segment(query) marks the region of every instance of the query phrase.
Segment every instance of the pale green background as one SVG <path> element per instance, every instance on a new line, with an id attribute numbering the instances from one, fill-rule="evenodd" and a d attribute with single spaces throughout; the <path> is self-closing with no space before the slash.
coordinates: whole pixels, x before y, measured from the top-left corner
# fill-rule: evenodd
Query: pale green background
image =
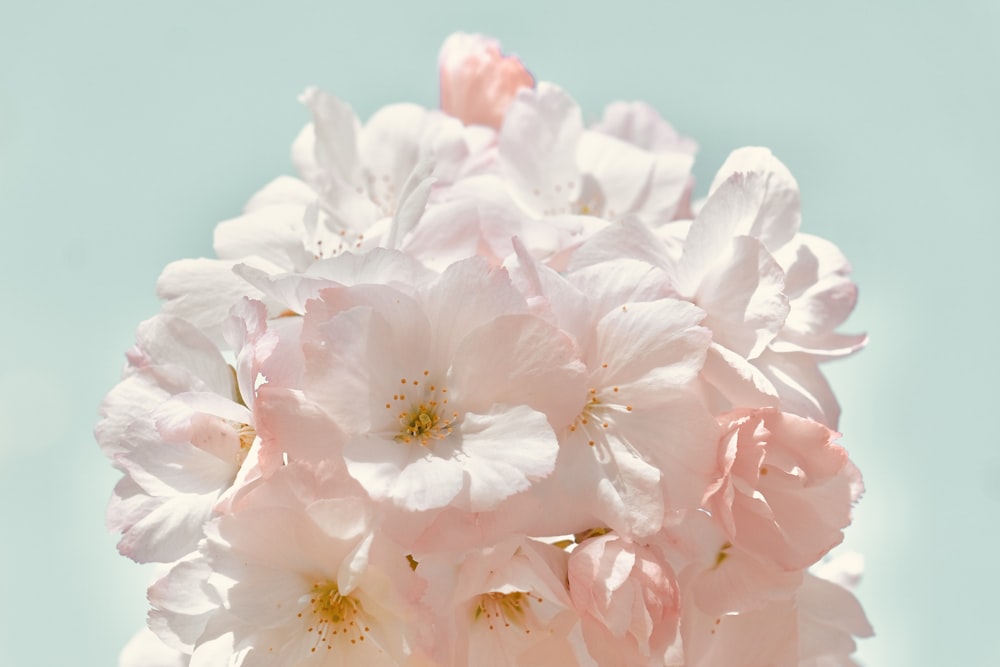
<path id="1" fill-rule="evenodd" d="M 295 98 L 306 85 L 317 84 L 352 103 L 363 118 L 382 104 L 405 100 L 436 104 L 436 49 L 452 29 L 489 31 L 522 56 L 539 78 L 559 82 L 576 96 L 591 119 L 612 99 L 645 99 L 702 146 L 696 173 L 704 186 L 732 147 L 767 144 L 798 176 L 804 199 L 804 229 L 836 241 L 853 261 L 862 299 L 849 329 L 871 332 L 870 349 L 828 369 L 844 408 L 843 439 L 865 474 L 868 488 L 846 543 L 867 556 L 867 576 L 858 592 L 879 635 L 861 646 L 867 666 L 1000 665 L 997 558 L 1000 461 L 997 432 L 997 298 L 1000 6 L 997 2 L 561 2 L 534 9 L 527 1 L 471 7 L 457 2 L 360 3 L 112 0 L 17 3 L 0 0 L 0 283 L 3 316 L 0 335 L 0 664 L 5 667 L 114 666 L 118 649 L 143 621 L 146 572 L 119 557 L 103 527 L 103 507 L 116 477 L 90 437 L 100 398 L 115 382 L 136 323 L 157 311 L 153 288 L 159 269 L 171 260 L 209 254 L 213 223 L 238 213 L 246 198 L 273 176 L 290 170 L 287 147 L 307 117 Z"/>

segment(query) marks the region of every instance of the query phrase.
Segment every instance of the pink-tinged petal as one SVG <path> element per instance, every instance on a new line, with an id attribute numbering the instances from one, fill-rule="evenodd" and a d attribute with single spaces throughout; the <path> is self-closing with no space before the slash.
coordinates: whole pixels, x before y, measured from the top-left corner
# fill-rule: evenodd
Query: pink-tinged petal
<path id="1" fill-rule="evenodd" d="M 567 277 L 570 283 L 589 298 L 590 305 L 583 310 L 590 313 L 594 321 L 630 302 L 644 302 L 655 301 L 672 295 L 669 287 L 670 283 L 667 274 L 661 269 L 644 261 L 629 259 L 616 259 L 589 266 L 570 272 Z"/>
<path id="2" fill-rule="evenodd" d="M 360 123 L 350 107 L 336 98 L 312 86 L 301 95 L 300 101 L 309 108 L 314 121 L 305 128 L 293 146 L 292 158 L 298 171 L 312 184 L 323 183 L 332 177 L 352 186 L 362 186 L 357 141 L 357 137 L 360 132 Z"/>
<path id="3" fill-rule="evenodd" d="M 694 157 L 683 153 L 668 153 L 656 155 L 652 177 L 641 208 L 636 212 L 648 223 L 658 227 L 666 224 L 675 219 L 689 219 L 693 217 L 690 211 L 690 199 L 694 184 L 694 179 L 691 173 Z"/>
<path id="4" fill-rule="evenodd" d="M 400 248 L 405 237 L 409 235 L 419 222 L 425 211 L 432 187 L 436 182 L 432 175 L 434 163 L 432 159 L 424 159 L 417 164 L 404 182 L 399 195 L 398 200 L 389 230 L 381 245 L 389 249 L 396 249 Z"/>
<path id="5" fill-rule="evenodd" d="M 708 351 L 702 371 L 702 377 L 718 391 L 730 406 L 759 407 L 777 407 L 780 403 L 777 390 L 764 373 L 741 356 L 713 341 Z M 721 411 L 729 408 L 723 406 Z"/>
<path id="6" fill-rule="evenodd" d="M 167 441 L 175 437 L 193 436 L 191 442 L 221 458 L 228 458 L 229 448 L 214 446 L 210 443 L 203 445 L 199 444 L 211 436 L 205 432 L 204 438 L 199 438 L 198 430 L 212 427 L 193 422 L 197 415 L 238 424 L 252 424 L 253 416 L 246 406 L 218 394 L 200 391 L 177 394 L 164 404 L 154 413 L 158 430 Z"/>
<path id="7" fill-rule="evenodd" d="M 512 204 L 481 198 L 470 198 L 464 194 L 459 198 L 431 206 L 425 213 L 411 235 L 402 246 L 406 253 L 418 259 L 426 266 L 443 271 L 450 265 L 473 256 L 483 257 L 492 266 L 498 266 L 509 251 L 511 236 L 517 233 L 524 221 L 522 215 L 514 209 Z"/>
<path id="8" fill-rule="evenodd" d="M 167 576 L 166 583 L 174 589 L 186 588 L 193 601 L 174 602 L 170 596 L 150 596 L 154 606 L 153 622 L 176 634 L 193 635 L 196 646 L 231 635 L 232 664 L 305 664 L 317 646 L 330 647 L 323 655 L 334 664 L 351 664 L 345 653 L 374 666 L 402 664 L 414 646 L 415 633 L 411 633 L 419 592 L 418 581 L 402 557 L 390 564 L 375 544 L 382 536 L 372 536 L 368 501 L 351 486 L 345 487 L 338 471 L 291 462 L 248 493 L 232 514 L 222 516 L 207 526 L 202 551 L 212 567 L 204 578 L 179 576 L 176 569 Z M 346 620 L 317 605 L 316 592 L 336 603 L 333 593 L 351 598 L 340 610 L 348 613 Z M 367 651 L 351 649 L 357 645 L 377 647 Z M 199 601 L 210 610 L 200 614 Z M 368 642 L 354 641 L 363 635 Z"/>
<path id="9" fill-rule="evenodd" d="M 816 656 L 832 653 L 841 653 L 846 656 L 854 652 L 855 644 L 851 637 L 867 638 L 876 634 L 856 597 L 849 590 L 832 582 L 807 573 L 798 594 L 800 638 L 799 646 L 803 656 Z"/>
<path id="10" fill-rule="evenodd" d="M 265 378 L 270 382 L 300 377 L 298 372 L 280 372 L 271 377 L 270 369 L 283 366 L 301 367 L 298 341 L 300 328 L 300 318 L 295 318 L 297 324 L 289 325 L 287 316 L 276 323 L 274 329 L 269 328 L 267 310 L 263 303 L 245 298 L 233 306 L 230 316 L 224 324 L 223 332 L 230 349 L 236 351 L 236 364 L 237 395 L 233 398 L 253 412 L 256 390 L 260 379 Z M 294 352 L 290 351 L 287 339 L 290 335 L 295 337 Z M 286 334 L 279 339 L 279 332 Z M 252 423 L 249 419 L 244 422 Z"/>
<path id="11" fill-rule="evenodd" d="M 121 478 L 114 487 L 106 511 L 106 523 L 108 530 L 112 532 L 125 530 L 139 521 L 162 503 L 162 499 L 151 496 L 130 477 L 126 475 Z"/>
<path id="12" fill-rule="evenodd" d="M 429 158 L 434 177 L 448 183 L 457 177 L 462 163 L 468 154 L 462 126 L 457 120 L 414 104 L 394 104 L 379 109 L 365 125 L 360 135 L 358 145 L 366 167 L 367 181 L 364 185 L 373 202 L 388 214 L 396 210 L 406 181 L 423 158 Z"/>
<path id="13" fill-rule="evenodd" d="M 775 252 L 797 233 L 801 222 L 799 190 L 797 182 L 784 164 L 766 148 L 746 147 L 733 151 L 719 170 L 709 190 L 709 197 L 698 215 L 699 225 L 704 228 L 715 228 L 715 233 L 728 229 L 727 236 L 748 235 L 759 239 L 770 252 Z"/>
<path id="14" fill-rule="evenodd" d="M 185 667 L 217 667 L 221 665 L 225 665 L 229 662 L 249 667 L 245 659 L 247 649 L 236 650 L 233 645 L 233 639 L 232 634 L 228 633 L 219 637 L 207 638 L 198 644 L 190 657 L 190 663 Z"/>
<path id="15" fill-rule="evenodd" d="M 851 272 L 851 266 L 847 259 L 837 246 L 828 240 L 810 234 L 798 233 L 790 242 L 774 253 L 775 258 L 786 271 L 789 294 L 793 299 L 822 279 L 829 277 L 839 277 L 846 278 Z"/>
<path id="16" fill-rule="evenodd" d="M 591 382 L 601 387 L 639 383 L 664 386 L 677 386 L 685 384 L 695 378 L 703 365 L 711 337 L 709 330 L 697 325 L 704 319 L 704 311 L 689 303 L 672 299 L 661 299 L 656 301 L 625 304 L 604 316 L 597 325 L 597 341 L 593 351 L 587 353 L 588 365 L 595 369 Z"/>
<path id="17" fill-rule="evenodd" d="M 346 433 L 352 434 L 387 428 L 394 422 L 399 408 L 385 408 L 397 400 L 407 402 L 400 380 L 424 379 L 424 370 L 443 373 L 433 361 L 430 351 L 431 342 L 429 325 L 422 311 L 413 299 L 391 288 L 372 285 L 324 290 L 322 299 L 308 302 L 303 337 L 306 368 L 304 389 L 307 396 L 326 410 Z"/>
<path id="18" fill-rule="evenodd" d="M 455 582 L 448 600 L 438 604 L 447 610 L 441 630 L 453 645 L 453 651 L 441 663 L 450 667 L 462 667 L 470 664 L 500 667 L 504 665 L 584 665 L 592 667 L 592 662 L 581 662 L 574 653 L 572 644 L 581 638 L 574 632 L 578 621 L 566 590 L 566 554 L 561 549 L 519 536 L 513 536 L 487 548 L 465 554 L 453 575 Z M 505 611 L 515 600 L 521 611 L 508 615 Z"/>
<path id="19" fill-rule="evenodd" d="M 738 433 L 737 453 L 729 474 L 736 493 L 726 499 L 715 497 L 705 505 L 715 515 L 722 515 L 730 510 L 724 505 L 731 503 L 733 533 L 729 535 L 735 546 L 788 571 L 800 570 L 814 563 L 843 539 L 843 529 L 850 523 L 852 507 L 863 491 L 860 475 L 843 448 L 833 442 L 839 435 L 819 423 L 770 409 L 730 412 L 720 418 L 720 423 L 727 427 L 727 436 L 721 441 L 728 444 L 731 433 Z"/>
<path id="20" fill-rule="evenodd" d="M 339 179 L 332 179 L 322 185 L 319 202 L 308 209 L 302 219 L 305 245 L 311 254 L 306 260 L 316 260 L 337 255 L 346 251 L 353 252 L 362 248 L 366 233 L 371 236 L 371 230 L 377 222 L 392 214 L 394 202 L 375 201 L 370 193 Z"/>
<path id="21" fill-rule="evenodd" d="M 232 370 L 226 363 L 218 347 L 203 333 L 188 321 L 167 315 L 158 315 L 140 324 L 136 331 L 136 345 L 129 354 L 130 365 L 140 368 L 149 368 L 156 372 L 156 367 L 165 367 L 165 373 L 169 373 L 171 366 L 186 371 L 189 378 L 183 390 L 175 385 L 177 393 L 186 389 L 213 392 L 225 396 L 231 396 L 234 389 Z M 165 382 L 168 387 L 173 383 Z"/>
<path id="22" fill-rule="evenodd" d="M 786 326 L 796 331 L 821 334 L 834 329 L 844 322 L 853 310 L 857 300 L 858 287 L 847 277 L 834 275 L 825 277 L 814 284 L 792 300 L 792 309 Z"/>
<path id="23" fill-rule="evenodd" d="M 679 153 L 655 154 L 602 133 L 584 131 L 578 144 L 577 159 L 579 167 L 594 183 L 601 199 L 600 205 L 592 208 L 606 218 L 614 220 L 632 214 L 649 225 L 658 225 L 671 221 L 688 186 L 693 159 L 690 155 Z M 585 193 L 581 193 L 580 201 L 586 203 L 588 199 Z"/>
<path id="24" fill-rule="evenodd" d="M 215 503 L 214 509 L 215 515 L 229 514 L 240 503 L 243 496 L 250 492 L 264 480 L 284 465 L 284 454 L 280 453 L 272 458 L 266 454 L 262 455 L 260 438 L 256 438 L 248 451 L 230 487 L 222 492 Z"/>
<path id="25" fill-rule="evenodd" d="M 297 390 L 264 385 L 260 389 L 255 407 L 256 428 L 261 441 L 261 455 L 271 460 L 280 460 L 284 452 L 295 459 L 315 462 L 339 459 L 346 437 L 343 431 L 321 407 Z"/>
<path id="26" fill-rule="evenodd" d="M 180 317 L 190 322 L 213 340 L 222 340 L 222 324 L 227 318 L 232 305 L 244 297 L 262 299 L 270 308 L 278 305 L 269 302 L 259 291 L 232 272 L 236 262 L 228 260 L 198 259 L 174 261 L 166 267 L 158 279 L 156 289 L 158 296 L 165 301 L 162 308 L 164 313 Z M 271 273 L 281 273 L 286 269 L 260 258 L 245 258 L 244 263 Z"/>
<path id="27" fill-rule="evenodd" d="M 776 601 L 758 611 L 740 614 L 711 615 L 700 612 L 692 606 L 685 604 L 681 627 L 684 652 L 685 667 L 772 667 L 795 667 L 799 665 L 796 614 L 795 606 L 790 600 Z"/>
<path id="28" fill-rule="evenodd" d="M 789 311 L 788 299 L 784 293 L 784 273 L 758 240 L 741 235 L 732 240 L 731 255 L 723 262 L 718 263 L 705 273 L 693 296 L 696 303 L 706 311 L 705 325 L 712 330 L 714 341 L 748 359 L 756 358 L 781 329 Z"/>
<path id="29" fill-rule="evenodd" d="M 627 434 L 616 428 L 592 433 L 577 430 L 562 443 L 557 466 L 553 475 L 559 483 L 561 495 L 566 498 L 576 497 L 575 506 L 584 507 L 603 524 L 624 535 L 646 536 L 656 532 L 662 524 L 665 504 L 663 494 L 661 470 L 636 451 Z M 581 497 L 580 489 L 588 490 Z"/>
<path id="30" fill-rule="evenodd" d="M 788 571 L 771 563 L 757 559 L 751 554 L 736 547 L 723 548 L 728 542 L 720 545 L 717 558 L 718 564 L 704 568 L 690 585 L 689 591 L 695 599 L 695 603 L 704 614 L 719 615 L 734 612 L 744 612 L 762 608 L 772 600 L 789 599 L 802 581 L 802 571 Z"/>
<path id="31" fill-rule="evenodd" d="M 363 538 L 369 533 L 372 527 L 371 505 L 359 497 L 346 497 L 342 498 L 321 498 L 310 504 L 305 509 L 305 513 L 314 524 L 326 534 L 341 540 L 351 540 Z"/>
<path id="32" fill-rule="evenodd" d="M 282 175 L 277 177 L 252 196 L 250 200 L 244 205 L 244 213 L 251 213 L 261 209 L 276 206 L 298 205 L 304 208 L 316 200 L 316 193 L 309 185 L 297 178 Z"/>
<path id="33" fill-rule="evenodd" d="M 587 296 L 571 284 L 559 273 L 534 259 L 519 238 L 514 238 L 513 242 L 516 258 L 506 265 L 509 269 L 513 283 L 526 298 L 532 313 L 559 327 L 572 336 L 579 346 L 583 344 L 590 334 L 590 329 L 592 325 Z"/>
<path id="34" fill-rule="evenodd" d="M 558 452 L 558 441 L 545 415 L 523 405 L 506 408 L 498 406 L 488 414 L 466 413 L 462 418 L 462 450 L 467 456 L 461 463 L 466 475 L 469 509 L 474 512 L 491 510 L 502 500 L 528 488 L 532 482 L 548 476 L 553 470 Z"/>
<path id="35" fill-rule="evenodd" d="M 818 367 L 818 359 L 810 355 L 801 353 L 781 354 L 768 350 L 752 362 L 759 369 L 775 388 L 781 401 L 780 406 L 783 411 L 815 420 L 832 428 L 836 428 L 839 420 L 840 406 L 826 379 Z"/>
<path id="36" fill-rule="evenodd" d="M 849 356 L 863 349 L 867 344 L 869 337 L 865 334 L 845 334 L 829 333 L 818 336 L 803 336 L 790 332 L 784 331 L 768 346 L 770 350 L 778 354 L 795 354 L 800 353 L 814 358 L 817 362 Z"/>
<path id="37" fill-rule="evenodd" d="M 315 196 L 309 202 L 274 205 L 254 210 L 239 217 L 221 222 L 215 228 L 213 246 L 218 258 L 236 261 L 255 256 L 285 270 L 293 269 L 303 253 L 304 217 Z"/>
<path id="38" fill-rule="evenodd" d="M 144 418 L 160 404 L 169 398 L 170 392 L 162 386 L 163 374 L 161 369 L 142 369 L 122 379 L 104 398 L 100 407 L 101 419 L 95 428 L 95 437 L 105 456 L 114 461 L 119 454 L 130 450 L 131 446 L 123 436 L 131 423 L 140 418 Z M 187 390 L 191 378 L 187 372 L 176 372 L 171 374 L 177 382 L 173 383 L 178 391 Z"/>
<path id="39" fill-rule="evenodd" d="M 312 277 L 326 279 L 346 286 L 366 284 L 377 284 L 386 285 L 405 292 L 430 282 L 436 275 L 406 253 L 380 248 L 375 248 L 363 254 L 346 253 L 330 259 L 317 262 L 309 267 L 305 275 Z"/>
<path id="40" fill-rule="evenodd" d="M 450 359 L 465 335 L 501 315 L 527 312 L 527 306 L 523 296 L 514 288 L 505 269 L 491 267 L 481 258 L 471 258 L 452 265 L 432 284 L 426 289 L 422 298 L 424 311 L 436 334 L 432 342 L 433 347 L 432 358 L 436 360 Z"/>
<path id="41" fill-rule="evenodd" d="M 663 554 L 680 573 L 682 600 L 686 609 L 713 616 L 731 613 L 740 613 L 763 608 L 774 600 L 787 600 L 793 596 L 802 579 L 801 571 L 789 572 L 774 564 L 763 561 L 731 542 L 726 529 L 717 513 L 710 514 L 702 509 L 675 514 L 667 519 L 660 546 Z"/>
<path id="42" fill-rule="evenodd" d="M 691 393 L 665 387 L 658 391 L 645 391 L 640 395 L 630 392 L 623 386 L 620 393 L 624 393 L 622 400 L 632 404 L 633 410 L 606 418 L 610 426 L 607 432 L 613 437 L 615 429 L 620 429 L 621 436 L 631 450 L 639 453 L 662 472 L 661 482 L 664 504 L 667 511 L 698 507 L 707 490 L 722 476 L 715 450 L 704 443 L 718 441 L 719 429 L 701 401 Z"/>
<path id="43" fill-rule="evenodd" d="M 461 247 L 474 247 L 465 255 L 476 254 L 485 258 L 493 265 L 499 264 L 512 253 L 512 237 L 518 237 L 531 256 L 561 270 L 576 247 L 608 223 L 592 216 L 551 213 L 546 216 L 531 203 L 517 201 L 515 192 L 505 180 L 496 174 L 488 173 L 464 179 L 447 189 L 444 203 L 431 206 L 414 232 L 414 239 L 406 245 L 408 253 L 419 246 L 423 262 L 429 258 L 433 267 L 442 267 L 442 256 L 458 253 Z M 443 228 L 435 233 L 443 236 L 449 245 L 439 249 L 429 248 L 425 239 L 416 247 L 416 240 L 424 233 L 421 228 L 430 223 Z M 451 218 L 463 231 L 446 230 L 446 226 Z"/>
<path id="44" fill-rule="evenodd" d="M 855 637 L 866 638 L 873 636 L 874 632 L 860 604 L 851 592 L 832 582 L 807 574 L 797 596 L 799 612 L 799 652 L 802 659 L 838 658 L 845 661 L 856 651 Z M 837 663 L 816 663 L 820 665 Z"/>
<path id="45" fill-rule="evenodd" d="M 677 633 L 680 612 L 678 588 L 671 567 L 652 550 L 612 534 L 587 540 L 571 553 L 568 568 L 570 591 L 574 606 L 583 617 L 583 635 L 588 651 L 601 667 L 621 667 L 650 664 L 658 660 Z"/>
<path id="46" fill-rule="evenodd" d="M 577 248 L 587 239 L 606 227 L 609 223 L 601 218 L 591 215 L 562 213 L 548 215 L 525 226 L 523 234 L 526 244 L 552 249 L 548 254 L 535 256 L 545 261 L 546 265 L 555 270 L 562 272 L 567 270 L 570 261 Z"/>
<path id="47" fill-rule="evenodd" d="M 622 221 L 611 224 L 588 239 L 574 254 L 570 263 L 570 270 L 575 271 L 591 265 L 628 258 L 642 261 L 663 270 L 672 284 L 672 270 L 676 263 L 662 240 L 651 231 L 648 226 L 635 219 L 628 218 Z M 668 282 L 664 289 L 670 287 Z"/>
<path id="48" fill-rule="evenodd" d="M 376 500 L 389 500 L 398 507 L 413 511 L 421 511 L 443 507 L 450 503 L 463 491 L 465 467 L 456 457 L 454 449 L 447 441 L 436 442 L 431 450 L 415 442 L 407 443 L 375 435 L 362 435 L 349 440 L 343 449 L 349 474 Z"/>
<path id="49" fill-rule="evenodd" d="M 823 239 L 804 234 L 799 234 L 774 256 L 786 269 L 786 292 L 789 296 L 791 309 L 783 330 L 770 346 L 772 350 L 782 353 L 802 352 L 818 358 L 836 358 L 849 355 L 858 350 L 865 344 L 866 338 L 863 334 L 852 335 L 835 333 L 835 329 L 845 321 L 852 311 L 857 301 L 858 290 L 849 277 L 851 268 L 845 257 L 835 245 Z"/>
<path id="50" fill-rule="evenodd" d="M 168 497 L 178 493 L 185 494 L 209 494 L 216 493 L 229 486 L 239 464 L 236 456 L 239 446 L 239 437 L 232 425 L 216 421 L 208 427 L 219 431 L 208 436 L 231 440 L 233 456 L 223 460 L 210 451 L 201 448 L 189 441 L 198 435 L 187 429 L 177 434 L 173 441 L 165 440 L 157 427 L 155 419 L 146 418 L 135 421 L 125 434 L 132 448 L 118 457 L 118 463 L 126 473 L 150 495 Z M 209 449 L 223 449 L 210 443 Z"/>
<path id="51" fill-rule="evenodd" d="M 373 328 L 372 320 L 377 320 L 386 328 L 384 322 L 369 308 L 358 307 L 329 318 L 317 312 L 325 302 L 317 301 L 315 310 L 308 306 L 303 331 L 303 344 L 305 365 L 304 392 L 306 397 L 322 407 L 346 433 L 364 432 L 372 426 L 369 405 L 369 380 L 371 371 L 368 367 L 369 334 Z M 378 343 L 378 338 L 371 338 L 373 343 Z"/>
<path id="52" fill-rule="evenodd" d="M 498 138 L 499 153 L 504 169 L 504 174 L 524 199 L 521 204 L 529 210 L 547 214 L 570 213 L 570 203 L 577 194 L 574 190 L 581 178 L 576 161 L 576 147 L 583 130 L 582 116 L 579 106 L 567 93 L 552 84 L 540 84 L 537 90 L 521 90 L 509 108 Z"/>
<path id="53" fill-rule="evenodd" d="M 639 206 L 650 188 L 656 160 L 652 154 L 607 135 L 595 132 L 583 131 L 577 146 L 577 165 L 594 179 L 603 196 L 602 209 L 605 218 L 615 219 Z M 683 183 L 676 193 L 678 199 L 683 188 Z"/>
<path id="54" fill-rule="evenodd" d="M 467 125 L 480 124 L 500 129 L 507 108 L 519 89 L 534 87 L 534 79 L 517 57 L 503 55 L 499 42 L 494 39 L 478 34 L 455 33 L 448 37 L 443 44 L 438 58 L 440 79 L 441 109 L 446 113 L 457 118 Z"/>
<path id="55" fill-rule="evenodd" d="M 206 583 L 213 569 L 207 560 L 200 554 L 177 562 L 167 574 L 159 578 L 149 587 L 147 595 L 152 606 L 149 616 L 149 627 L 170 647 L 189 653 L 204 632 L 210 615 L 216 610 L 221 600 Z"/>
<path id="56" fill-rule="evenodd" d="M 601 121 L 593 125 L 592 129 L 610 135 L 646 150 L 659 153 L 674 152 L 686 153 L 693 156 L 697 151 L 697 144 L 690 138 L 681 136 L 671 125 L 664 120 L 654 108 L 643 102 L 619 102 L 610 103 L 605 109 Z"/>
<path id="57" fill-rule="evenodd" d="M 583 380 L 584 366 L 578 359 L 576 347 L 567 335 L 533 315 L 504 315 L 474 330 L 462 340 L 454 356 L 451 384 L 464 409 L 476 412 L 487 412 L 493 404 L 526 405 L 545 414 L 555 428 L 563 428 L 575 418 L 587 395 Z"/>
<path id="58" fill-rule="evenodd" d="M 245 265 L 236 266 L 234 271 L 272 300 L 280 304 L 291 313 L 301 314 L 305 312 L 307 300 L 319 298 L 322 290 L 335 285 L 350 286 L 365 284 L 385 285 L 412 295 L 421 286 L 431 281 L 436 275 L 411 255 L 382 248 L 376 248 L 362 254 L 344 253 L 312 263 L 303 273 L 274 275 Z"/>
<path id="59" fill-rule="evenodd" d="M 203 536 L 203 527 L 210 518 L 218 492 L 205 495 L 179 494 L 158 498 L 161 502 L 132 525 L 122 526 L 123 535 L 118 544 L 118 549 L 121 554 L 141 563 L 175 561 L 195 551 L 199 541 Z"/>
<path id="60" fill-rule="evenodd" d="M 144 627 L 132 637 L 124 647 L 119 655 L 118 667 L 188 667 L 189 656 L 166 645 L 150 630 Z"/>

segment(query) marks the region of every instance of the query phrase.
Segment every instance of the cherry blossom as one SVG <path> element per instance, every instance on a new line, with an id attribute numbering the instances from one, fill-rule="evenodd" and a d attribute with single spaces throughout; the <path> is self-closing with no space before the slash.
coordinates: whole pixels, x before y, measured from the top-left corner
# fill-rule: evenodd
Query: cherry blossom
<path id="1" fill-rule="evenodd" d="M 417 646 L 409 621 L 416 612 L 421 586 L 402 555 L 394 553 L 375 533 L 374 518 L 365 497 L 342 493 L 344 488 L 335 468 L 311 470 L 301 465 L 289 465 L 251 492 L 232 514 L 218 518 L 209 527 L 199 561 L 182 562 L 150 589 L 154 627 L 168 640 L 192 647 L 191 665 L 208 664 L 202 653 L 212 654 L 220 642 L 230 643 L 234 652 L 243 654 L 233 665 L 275 664 L 280 665 L 402 664 Z"/>
<path id="2" fill-rule="evenodd" d="M 435 608 L 448 610 L 440 628 L 440 637 L 447 638 L 437 664 L 457 667 L 470 664 L 492 666 L 532 664 L 577 665 L 593 665 L 579 643 L 579 618 L 573 607 L 567 588 L 567 554 L 557 547 L 514 536 L 489 547 L 451 557 L 452 563 L 435 564 L 431 559 L 423 560 L 417 568 L 418 573 L 427 566 L 436 584 L 425 599 Z"/>
<path id="3" fill-rule="evenodd" d="M 588 539 L 571 553 L 568 566 L 571 598 L 582 619 L 583 635 L 588 651 L 604 667 L 656 664 L 676 636 L 680 617 L 679 590 L 671 567 L 654 550 L 611 534 Z"/>
<path id="4" fill-rule="evenodd" d="M 123 533 L 118 550 L 138 561 L 171 561 L 193 551 L 202 534 L 202 527 L 227 492 L 233 491 L 257 474 L 257 450 L 253 416 L 240 390 L 235 369 L 226 363 L 221 351 L 189 322 L 162 314 L 140 326 L 124 380 L 106 397 L 101 409 L 105 416 L 97 427 L 97 437 L 106 453 L 125 474 L 116 486 L 108 511 L 109 528 Z"/>
<path id="5" fill-rule="evenodd" d="M 103 452 L 120 474 L 106 517 L 124 556 L 163 565 L 148 591 L 149 623 L 121 652 L 120 667 L 566 666 L 593 667 L 853 667 L 857 641 L 874 633 L 853 591 L 862 569 L 856 556 L 835 556 L 863 490 L 860 474 L 835 430 L 840 410 L 822 364 L 861 350 L 866 337 L 842 332 L 858 297 L 849 262 L 834 243 L 809 233 L 792 172 L 765 147 L 733 151 L 698 201 L 691 169 L 698 146 L 643 102 L 612 102 L 593 124 L 569 92 L 534 76 L 490 36 L 456 33 L 439 52 L 440 110 L 400 102 L 381 107 L 363 122 L 345 101 L 312 86 L 300 96 L 311 118 L 291 147 L 295 174 L 277 177 L 249 199 L 243 212 L 215 227 L 213 256 L 172 262 L 157 281 L 162 311 L 139 325 L 121 380 L 104 398 L 95 435 Z"/>
<path id="6" fill-rule="evenodd" d="M 414 297 L 387 286 L 365 285 L 324 289 L 319 299 L 307 303 L 303 332 L 306 365 L 303 396 L 323 408 L 334 424 L 325 445 L 314 446 L 307 438 L 291 446 L 288 452 L 310 458 L 343 456 L 351 473 L 373 497 L 415 510 L 427 510 L 455 503 L 475 511 L 486 510 L 552 472 L 559 444 L 554 429 L 568 424 L 584 397 L 578 381 L 581 370 L 572 342 L 555 328 L 527 312 L 527 305 L 502 269 L 490 269 L 483 261 L 469 260 L 454 265 Z M 493 350 L 494 355 L 482 355 L 483 348 Z"/>
<path id="7" fill-rule="evenodd" d="M 739 411 L 721 416 L 719 421 L 728 429 L 722 439 L 726 476 L 719 488 L 705 503 L 705 507 L 724 526 L 732 542 L 788 570 L 801 570 L 816 562 L 843 539 L 842 529 L 850 523 L 850 510 L 863 491 L 860 474 L 843 448 L 833 442 L 839 435 L 821 424 L 771 409 Z"/>
<path id="8" fill-rule="evenodd" d="M 534 79 L 517 57 L 502 55 L 499 41 L 479 34 L 454 33 L 444 41 L 439 56 L 441 107 L 444 112 L 459 119 L 466 124 L 479 124 L 498 129 L 502 124 L 505 111 L 519 89 L 534 86 Z"/>

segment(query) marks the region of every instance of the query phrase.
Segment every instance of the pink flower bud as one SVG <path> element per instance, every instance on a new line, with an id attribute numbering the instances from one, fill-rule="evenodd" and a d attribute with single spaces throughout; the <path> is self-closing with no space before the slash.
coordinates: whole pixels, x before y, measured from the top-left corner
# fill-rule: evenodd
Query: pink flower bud
<path id="1" fill-rule="evenodd" d="M 517 57 L 503 55 L 498 41 L 479 34 L 454 33 L 445 41 L 439 54 L 440 92 L 441 107 L 444 112 L 460 120 L 467 125 L 477 124 L 489 126 L 497 129 L 501 126 L 507 108 L 520 88 L 534 86 L 534 79 Z"/>

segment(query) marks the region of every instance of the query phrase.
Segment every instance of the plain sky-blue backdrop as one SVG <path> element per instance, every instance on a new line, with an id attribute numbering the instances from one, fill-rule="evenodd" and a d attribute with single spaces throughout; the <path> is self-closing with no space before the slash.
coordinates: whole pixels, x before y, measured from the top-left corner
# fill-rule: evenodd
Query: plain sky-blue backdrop
<path id="1" fill-rule="evenodd" d="M 436 0 L 400 2 L 181 0 L 165 3 L 124 0 L 0 2 L 0 581 L 0 665 L 5 667 L 114 666 L 119 648 L 143 622 L 145 581 L 152 573 L 119 557 L 103 527 L 103 508 L 116 477 L 90 435 L 101 396 L 115 383 L 137 322 L 156 313 L 155 278 L 169 260 L 210 254 L 212 225 L 239 212 L 246 199 L 273 176 L 289 172 L 288 147 L 307 116 L 295 96 L 315 83 L 353 104 L 363 119 L 382 104 L 398 101 L 436 102 L 436 53 L 442 39 L 454 29 L 492 33 L 526 61 L 538 78 L 558 82 L 576 96 L 591 119 L 612 99 L 645 99 L 701 146 L 696 172 L 704 188 L 731 148 L 751 144 L 768 145 L 797 175 L 804 198 L 804 229 L 837 242 L 852 260 L 862 299 L 848 329 L 870 332 L 869 350 L 827 369 L 844 408 L 841 431 L 868 484 L 846 544 L 866 554 L 867 572 L 859 593 L 879 636 L 862 644 L 861 656 L 869 667 L 1000 664 L 997 565 L 1000 460 L 995 423 L 1000 363 L 995 352 L 998 270 L 997 157 L 1000 153 L 1000 2 L 982 1 L 704 2 L 501 2 L 484 5 Z"/>

